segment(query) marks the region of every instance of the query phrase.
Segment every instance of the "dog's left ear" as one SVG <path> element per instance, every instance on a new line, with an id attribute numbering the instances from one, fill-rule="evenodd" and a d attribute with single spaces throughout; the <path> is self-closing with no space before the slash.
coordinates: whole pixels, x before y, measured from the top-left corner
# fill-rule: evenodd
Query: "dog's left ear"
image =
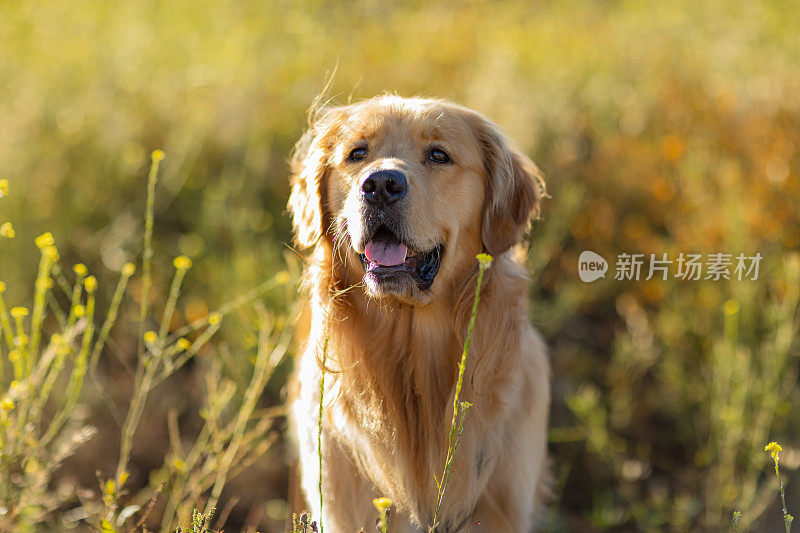
<path id="1" fill-rule="evenodd" d="M 498 256 L 519 242 L 532 216 L 538 216 L 540 201 L 546 194 L 544 182 L 537 166 L 526 156 L 511 146 L 508 141 L 498 128 L 487 120 L 481 118 L 478 128 L 478 136 L 484 152 L 484 162 L 486 177 L 486 186 L 482 227 L 482 240 L 485 250 L 493 255 Z"/>

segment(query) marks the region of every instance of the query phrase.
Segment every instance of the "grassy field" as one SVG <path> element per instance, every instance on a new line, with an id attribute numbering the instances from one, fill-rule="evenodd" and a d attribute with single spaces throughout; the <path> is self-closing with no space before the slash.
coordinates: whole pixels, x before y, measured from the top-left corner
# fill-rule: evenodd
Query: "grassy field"
<path id="1" fill-rule="evenodd" d="M 282 404 L 291 367 L 301 259 L 292 249 L 288 216 L 287 156 L 306 125 L 306 110 L 333 71 L 332 98 L 339 103 L 388 91 L 450 98 L 491 116 L 543 168 L 551 195 L 531 236 L 532 318 L 551 346 L 554 386 L 550 440 L 555 498 L 541 525 L 546 531 L 717 531 L 732 528 L 733 511 L 739 511 L 738 531 L 783 529 L 780 498 L 767 442 L 778 440 L 787 511 L 800 512 L 799 346 L 800 248 L 800 5 L 796 2 L 552 2 L 380 3 L 152 1 L 99 2 L 0 3 L 0 174 L 0 235 L 0 277 L 3 314 L 0 344 L 0 528 L 33 531 L 132 529 L 148 508 L 147 528 L 168 531 L 190 522 L 192 510 L 218 509 L 227 530 L 284 531 L 289 452 Z M 579 280 L 578 256 L 588 249 L 612 261 L 619 253 L 763 255 L 758 280 Z M 156 181 L 150 154 L 163 149 Z"/>

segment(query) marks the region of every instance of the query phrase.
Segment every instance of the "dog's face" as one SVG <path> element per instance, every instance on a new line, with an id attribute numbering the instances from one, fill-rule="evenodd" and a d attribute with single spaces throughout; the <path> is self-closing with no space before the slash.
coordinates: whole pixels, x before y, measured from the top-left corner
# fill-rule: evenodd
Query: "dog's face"
<path id="1" fill-rule="evenodd" d="M 385 96 L 326 111 L 300 141 L 293 163 L 293 189 L 288 207 L 293 211 L 297 242 L 307 247 L 324 238 L 333 243 L 334 257 L 353 279 L 363 279 L 368 295 L 377 298 L 395 298 L 410 304 L 424 304 L 449 287 L 474 264 L 474 255 L 484 250 L 498 256 L 516 243 L 538 203 L 542 185 L 532 161 L 510 148 L 495 126 L 473 111 L 443 101 Z"/>

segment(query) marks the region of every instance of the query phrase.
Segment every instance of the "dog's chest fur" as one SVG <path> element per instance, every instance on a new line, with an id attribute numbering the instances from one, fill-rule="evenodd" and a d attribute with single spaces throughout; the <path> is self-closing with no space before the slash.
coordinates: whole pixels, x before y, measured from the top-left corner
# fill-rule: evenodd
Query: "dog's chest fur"
<path id="1" fill-rule="evenodd" d="M 357 295 L 343 315 L 331 314 L 330 320 L 342 319 L 337 327 L 328 329 L 328 364 L 335 371 L 330 374 L 331 387 L 326 397 L 328 417 L 324 419 L 341 445 L 346 448 L 363 475 L 368 478 L 379 492 L 390 497 L 423 523 L 431 521 L 436 495 L 435 476 L 441 476 L 445 461 L 457 365 L 462 351 L 462 340 L 458 338 L 452 320 L 452 310 L 439 309 L 437 302 L 426 308 L 380 306 L 377 302 L 357 301 Z M 477 483 L 478 457 L 485 447 L 479 436 L 465 434 L 459 449 L 459 475 L 453 478 L 447 490 L 456 495 L 472 492 L 458 485 Z"/>

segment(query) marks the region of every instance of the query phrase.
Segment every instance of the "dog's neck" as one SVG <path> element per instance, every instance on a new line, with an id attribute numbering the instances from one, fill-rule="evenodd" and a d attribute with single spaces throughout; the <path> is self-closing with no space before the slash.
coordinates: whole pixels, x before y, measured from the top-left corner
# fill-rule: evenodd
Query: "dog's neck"
<path id="1" fill-rule="evenodd" d="M 316 287 L 315 304 L 318 344 L 328 343 L 327 368 L 331 369 L 339 382 L 339 399 L 349 413 L 378 436 L 384 435 L 387 439 L 408 438 L 407 444 L 413 449 L 448 433 L 442 428 L 419 422 L 435 420 L 445 421 L 456 376 L 474 290 L 474 276 L 467 274 L 459 285 L 454 285 L 426 305 L 416 306 L 389 300 L 376 300 L 367 295 L 364 287 L 332 263 L 332 253 L 321 245 L 314 263 L 318 265 L 310 285 Z M 397 435 L 400 428 L 416 428 L 415 434 Z"/>

